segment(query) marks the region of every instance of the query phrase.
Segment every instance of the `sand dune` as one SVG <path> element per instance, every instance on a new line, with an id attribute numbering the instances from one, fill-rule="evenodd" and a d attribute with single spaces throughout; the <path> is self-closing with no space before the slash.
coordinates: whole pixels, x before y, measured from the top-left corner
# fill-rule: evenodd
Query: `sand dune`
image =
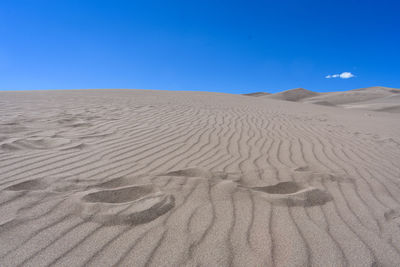
<path id="1" fill-rule="evenodd" d="M 246 95 L 267 98 L 282 100 L 315 104 L 335 107 L 358 109 L 396 113 L 400 113 L 400 90 L 386 87 L 367 87 L 369 88 L 364 88 L 340 92 L 318 93 L 301 88 L 293 89 L 273 94 L 263 93 L 246 94 Z"/>
<path id="2" fill-rule="evenodd" d="M 313 97 L 318 95 L 318 93 L 302 88 L 295 88 L 297 89 L 293 89 L 273 94 L 269 95 L 268 98 L 297 102 L 298 101 Z"/>
<path id="3" fill-rule="evenodd" d="M 271 95 L 270 93 L 264 92 L 253 92 L 255 93 L 250 93 L 244 94 L 242 95 L 249 96 L 258 97 L 262 96 Z"/>
<path id="4" fill-rule="evenodd" d="M 318 94 L 302 89 L 269 96 L 248 97 L 216 93 L 155 91 L 149 90 L 89 90 L 18 92 L 0 92 L 0 266 L 400 266 L 400 117 L 395 113 L 367 111 L 355 106 L 363 104 L 369 109 L 383 107 L 396 109 L 398 97 L 395 89 L 370 88 L 336 93 Z M 326 104 L 308 105 L 315 101 Z"/>

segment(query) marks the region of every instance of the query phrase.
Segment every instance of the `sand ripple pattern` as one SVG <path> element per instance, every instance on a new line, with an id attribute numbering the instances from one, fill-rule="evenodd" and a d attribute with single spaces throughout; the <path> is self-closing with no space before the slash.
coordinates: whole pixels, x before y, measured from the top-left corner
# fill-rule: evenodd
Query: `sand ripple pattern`
<path id="1" fill-rule="evenodd" d="M 1 92 L 0 100 L 0 266 L 400 266 L 400 119 L 391 113 L 339 109 L 323 106 L 236 95 L 206 93 L 128 90 L 48 91 L 44 92 Z"/>

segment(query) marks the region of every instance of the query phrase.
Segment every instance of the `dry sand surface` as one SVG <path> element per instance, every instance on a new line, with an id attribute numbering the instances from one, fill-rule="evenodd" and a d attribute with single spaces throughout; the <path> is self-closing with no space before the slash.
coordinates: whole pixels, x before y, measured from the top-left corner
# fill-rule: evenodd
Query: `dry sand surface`
<path id="1" fill-rule="evenodd" d="M 272 99 L 265 95 L 254 97 L 216 93 L 131 90 L 73 90 L 65 91 L 0 92 L 0 266 L 400 266 L 400 115 L 395 112 L 377 112 L 354 108 L 342 108 Z M 382 95 L 388 99 L 387 107 L 397 106 L 399 98 L 382 89 L 375 89 L 379 97 L 366 99 L 370 105 L 383 105 Z M 350 105 L 339 100 L 347 97 L 318 99 L 336 105 Z M 300 90 L 302 100 L 306 92 Z"/>
<path id="2" fill-rule="evenodd" d="M 381 111 L 395 113 L 400 113 L 400 89 L 384 87 L 367 87 L 369 88 L 364 88 L 347 91 L 338 92 L 318 93 L 302 88 L 297 88 L 273 94 L 262 92 L 252 93 L 243 95 L 250 96 L 297 102 L 301 102 L 329 106 L 333 106 L 345 108 L 359 109 L 375 111 Z"/>

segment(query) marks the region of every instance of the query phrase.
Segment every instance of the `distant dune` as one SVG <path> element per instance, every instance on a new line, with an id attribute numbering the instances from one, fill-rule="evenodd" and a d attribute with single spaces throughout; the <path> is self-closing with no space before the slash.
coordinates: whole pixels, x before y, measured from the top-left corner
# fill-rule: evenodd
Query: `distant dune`
<path id="1" fill-rule="evenodd" d="M 253 93 L 249 93 L 245 94 L 242 95 L 249 96 L 258 97 L 262 96 L 271 95 L 270 93 L 264 92 L 257 92 Z"/>
<path id="2" fill-rule="evenodd" d="M 329 106 L 334 106 L 346 108 L 361 109 L 375 111 L 380 111 L 396 113 L 400 112 L 400 90 L 386 87 L 371 87 L 367 88 L 355 89 L 353 90 L 340 92 L 318 93 L 301 88 L 293 89 L 269 95 L 257 95 L 254 96 L 261 96 L 267 98 L 282 100 L 315 104 Z"/>
<path id="3" fill-rule="evenodd" d="M 218 93 L 141 90 L 80 90 L 0 92 L 0 266 L 283 266 L 400 266 L 400 115 L 388 112 L 399 112 L 399 90 L 375 87 L 335 93 L 316 93 L 301 88 L 271 95 L 258 92 L 256 97 Z M 365 111 L 360 108 L 387 112 Z"/>
<path id="4" fill-rule="evenodd" d="M 280 100 L 293 101 L 295 102 L 303 100 L 307 98 L 308 98 L 319 95 L 318 94 L 318 93 L 308 90 L 301 88 L 295 88 L 297 89 L 293 89 L 277 93 L 269 95 L 268 98 L 276 99 Z"/>

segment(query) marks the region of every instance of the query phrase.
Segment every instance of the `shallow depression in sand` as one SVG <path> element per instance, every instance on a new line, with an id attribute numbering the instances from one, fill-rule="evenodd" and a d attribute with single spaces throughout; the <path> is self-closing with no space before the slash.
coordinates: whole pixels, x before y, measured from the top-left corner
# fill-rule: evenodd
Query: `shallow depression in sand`
<path id="1" fill-rule="evenodd" d="M 290 194 L 295 193 L 302 189 L 302 187 L 296 183 L 294 182 L 280 182 L 280 183 L 270 186 L 260 187 L 256 187 L 252 189 L 255 190 L 265 192 L 271 194 Z"/>
<path id="2" fill-rule="evenodd" d="M 184 169 L 180 170 L 172 171 L 165 174 L 167 176 L 175 176 L 194 177 L 199 177 L 208 178 L 212 176 L 212 173 L 208 171 L 204 170 L 200 168 L 187 168 L 189 169 Z"/>
<path id="3" fill-rule="evenodd" d="M 135 186 L 124 188 L 112 190 L 108 190 L 100 191 L 86 195 L 83 199 L 88 202 L 92 202 L 115 203 L 121 203 L 130 202 L 141 198 L 153 192 L 154 190 L 152 185 L 142 185 L 140 186 Z"/>
<path id="4" fill-rule="evenodd" d="M 80 214 L 83 218 L 95 221 L 107 225 L 132 224 L 140 224 L 149 222 L 156 219 L 170 210 L 175 206 L 175 198 L 173 195 L 167 194 L 157 189 L 151 184 L 145 184 L 113 189 L 102 190 L 86 194 L 80 200 Z"/>
<path id="5" fill-rule="evenodd" d="M 313 187 L 309 186 L 305 187 L 295 182 L 287 181 L 289 182 L 281 182 L 274 185 L 262 187 L 254 187 L 250 189 L 265 193 L 267 193 L 262 196 L 270 202 L 280 205 L 289 206 L 314 206 L 323 205 L 333 199 L 331 195 L 326 191 Z"/>
<path id="6" fill-rule="evenodd" d="M 6 190 L 15 191 L 21 191 L 28 190 L 26 191 L 33 190 L 41 190 L 46 188 L 47 186 L 47 184 L 41 181 L 37 180 L 29 180 L 11 186 L 6 188 Z"/>

